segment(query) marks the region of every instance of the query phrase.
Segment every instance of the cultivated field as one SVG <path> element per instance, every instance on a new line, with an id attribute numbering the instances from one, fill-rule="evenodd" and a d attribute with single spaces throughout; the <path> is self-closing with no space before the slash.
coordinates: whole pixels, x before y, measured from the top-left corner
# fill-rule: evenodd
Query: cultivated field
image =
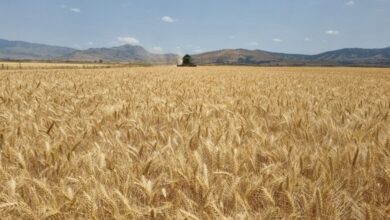
<path id="1" fill-rule="evenodd" d="M 22 70 L 0 70 L 0 219 L 373 219 L 389 219 L 390 213 L 390 69 L 346 68 L 265 68 L 243 67 L 202 67 L 196 68 L 150 67 L 140 68 Z"/>
<path id="2" fill-rule="evenodd" d="M 129 67 L 136 66 L 136 64 L 122 63 L 91 63 L 93 62 L 87 63 L 57 63 L 53 62 L 53 63 L 33 61 L 29 62 L 5 61 L 0 61 L 0 71 L 5 70 L 16 70 L 47 69 L 87 69 L 108 68 Z M 140 66 L 142 65 L 137 65 Z"/>

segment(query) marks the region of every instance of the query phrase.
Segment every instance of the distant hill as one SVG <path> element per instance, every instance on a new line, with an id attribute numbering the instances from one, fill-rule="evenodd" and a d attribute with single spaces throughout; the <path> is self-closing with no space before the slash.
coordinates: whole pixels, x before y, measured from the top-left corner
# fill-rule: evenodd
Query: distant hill
<path id="1" fill-rule="evenodd" d="M 192 56 L 194 63 L 203 64 L 254 64 L 252 65 L 260 64 L 264 64 L 273 62 L 277 62 L 279 59 L 271 53 L 264 51 L 258 50 L 254 51 L 243 49 L 227 49 L 225 50 L 221 50 L 210 52 L 208 52 Z"/>
<path id="2" fill-rule="evenodd" d="M 135 63 L 158 64 L 177 64 L 178 56 L 174 54 L 154 54 L 146 50 L 140 46 L 125 45 L 117 47 L 107 48 L 96 48 L 84 50 L 78 50 L 70 48 L 31 43 L 19 41 L 9 41 L 0 39 L 0 59 L 15 60 L 50 60 L 73 61 L 95 61 L 99 60 L 108 61 L 122 61 Z"/>
<path id="3" fill-rule="evenodd" d="M 333 51 L 323 53 L 309 57 L 309 59 L 318 62 L 325 62 L 341 64 L 345 64 L 358 65 L 362 64 L 369 65 L 390 65 L 390 47 L 380 49 L 372 49 L 350 48 Z"/>
<path id="4" fill-rule="evenodd" d="M 54 59 L 58 59 L 62 57 L 67 54 L 71 53 L 75 51 L 75 49 L 64 47 L 52 46 L 41 44 L 30 43 L 21 41 L 12 41 L 4 40 L 0 39 L 0 59 L 45 59 L 49 60 Z"/>
<path id="5" fill-rule="evenodd" d="M 362 66 L 390 66 L 390 47 L 380 49 L 372 49 L 350 48 L 332 51 L 314 55 L 288 54 L 271 52 L 260 50 L 232 49 L 227 49 L 203 53 L 193 55 L 193 62 L 197 64 L 226 65 L 268 65 L 272 66 L 279 65 L 325 65 Z M 178 56 L 174 54 L 155 54 L 148 51 L 140 46 L 125 45 L 117 47 L 107 48 L 94 48 L 83 50 L 78 50 L 70 48 L 31 43 L 19 41 L 0 40 L 0 59 L 21 60 L 21 59 L 42 60 L 79 61 L 95 61 L 100 60 L 117 62 L 121 61 L 134 63 L 153 64 L 177 64 Z"/>
<path id="6" fill-rule="evenodd" d="M 149 52 L 140 46 L 124 45 L 124 46 L 108 48 L 97 48 L 82 50 L 75 51 L 63 57 L 63 59 L 67 60 L 76 61 L 93 61 L 101 59 L 107 61 L 124 61 L 136 63 L 164 64 L 177 64 L 178 56 L 174 54 L 154 54 Z"/>
<path id="7" fill-rule="evenodd" d="M 390 66 L 390 47 L 382 49 L 364 49 L 356 48 L 336 50 L 314 55 L 287 54 L 281 53 L 277 53 L 260 50 L 230 49 L 214 51 L 193 55 L 193 61 L 198 64 L 220 64 L 243 65 L 329 65 L 374 66 Z"/>
<path id="8" fill-rule="evenodd" d="M 308 59 L 309 55 L 301 55 L 289 54 L 277 53 L 260 50 L 233 49 L 232 49 L 225 49 L 227 50 L 222 50 L 194 55 L 192 60 L 196 63 L 201 64 L 213 64 L 250 65 L 279 65 L 300 64 L 304 64 Z"/>

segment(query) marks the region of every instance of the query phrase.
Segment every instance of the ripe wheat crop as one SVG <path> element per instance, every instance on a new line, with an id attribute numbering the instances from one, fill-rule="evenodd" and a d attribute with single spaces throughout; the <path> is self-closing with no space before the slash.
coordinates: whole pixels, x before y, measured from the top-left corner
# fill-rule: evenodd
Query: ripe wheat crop
<path id="1" fill-rule="evenodd" d="M 247 219 L 388 219 L 390 210 L 390 70 L 362 68 L 279 68 L 221 67 L 178 68 L 172 67 L 85 69 L 0 70 L 0 219 Z"/>

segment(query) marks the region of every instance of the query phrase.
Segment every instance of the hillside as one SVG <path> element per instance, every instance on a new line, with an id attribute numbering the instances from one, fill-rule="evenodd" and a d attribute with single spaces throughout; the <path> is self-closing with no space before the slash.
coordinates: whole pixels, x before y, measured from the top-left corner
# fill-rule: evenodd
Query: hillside
<path id="1" fill-rule="evenodd" d="M 326 52 L 315 55 L 289 54 L 283 53 L 278 53 L 261 50 L 233 49 L 226 49 L 197 54 L 193 55 L 193 62 L 202 65 L 266 65 L 271 66 L 282 65 L 330 65 L 337 66 L 341 65 L 346 66 L 390 66 L 390 47 L 380 49 L 372 49 L 350 48 Z M 101 60 L 115 62 L 124 62 L 150 64 L 176 64 L 178 60 L 179 56 L 174 54 L 155 54 L 148 51 L 141 46 L 126 45 L 108 48 L 94 48 L 83 50 L 78 50 L 70 48 L 31 43 L 19 41 L 9 41 L 0 39 L 0 59 L 20 60 L 20 59 L 43 60 L 76 61 L 94 61 Z"/>
<path id="2" fill-rule="evenodd" d="M 64 47 L 53 46 L 41 44 L 31 43 L 20 41 L 11 41 L 0 39 L 0 59 L 48 59 L 46 60 L 54 59 L 58 59 L 66 55 L 75 51 L 75 49 Z"/>
<path id="3" fill-rule="evenodd" d="M 178 59 L 177 55 L 173 54 L 156 54 L 149 52 L 141 46 L 123 45 L 123 46 L 108 48 L 93 48 L 85 50 L 80 50 L 64 47 L 53 46 L 42 44 L 38 44 L 20 41 L 9 41 L 0 39 L 0 59 L 15 60 L 21 60 L 25 59 L 30 60 L 50 60 L 73 61 L 95 61 L 99 60 L 110 61 L 122 61 L 136 63 L 161 64 L 176 64 Z"/>
<path id="4" fill-rule="evenodd" d="M 254 51 L 243 49 L 229 49 L 225 50 L 222 50 L 195 55 L 193 57 L 193 62 L 201 64 L 262 64 L 279 61 L 279 59 L 271 53 L 264 51 L 258 50 Z"/>
<path id="5" fill-rule="evenodd" d="M 76 61 L 92 61 L 101 59 L 107 61 L 124 61 L 136 63 L 166 64 L 175 64 L 177 61 L 177 55 L 171 54 L 154 54 L 149 52 L 140 46 L 124 45 L 123 46 L 110 48 L 97 48 L 82 50 L 75 51 L 63 57 L 63 59 L 67 60 Z"/>
<path id="6" fill-rule="evenodd" d="M 352 49 L 344 49 L 327 52 L 315 55 L 288 54 L 282 53 L 276 53 L 259 50 L 231 49 L 225 50 L 221 50 L 199 54 L 194 55 L 193 58 L 194 62 L 200 64 L 227 64 L 250 65 L 363 65 L 361 66 L 367 65 L 390 66 L 390 47 L 382 49 L 362 49 L 358 48 Z"/>
<path id="7" fill-rule="evenodd" d="M 380 49 L 372 49 L 350 48 L 333 51 L 323 53 L 316 55 L 310 57 L 311 60 L 319 62 L 319 61 L 326 62 L 336 63 L 353 64 L 374 64 L 379 65 L 381 64 L 386 65 L 390 65 L 390 47 Z"/>

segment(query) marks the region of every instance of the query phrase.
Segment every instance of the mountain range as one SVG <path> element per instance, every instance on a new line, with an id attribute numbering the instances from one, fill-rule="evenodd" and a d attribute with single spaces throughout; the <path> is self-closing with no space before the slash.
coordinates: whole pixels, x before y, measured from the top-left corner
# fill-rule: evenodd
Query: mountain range
<path id="1" fill-rule="evenodd" d="M 174 54 L 155 54 L 150 52 L 139 46 L 125 45 L 117 47 L 107 48 L 94 48 L 83 50 L 79 50 L 71 48 L 46 45 L 42 44 L 31 43 L 20 41 L 9 41 L 0 39 L 0 59 L 7 60 L 29 60 L 72 61 L 85 61 L 92 62 L 102 60 L 102 61 L 117 62 L 125 62 L 147 64 L 175 64 L 178 60 L 178 56 Z"/>
<path id="2" fill-rule="evenodd" d="M 201 64 L 210 64 L 233 65 L 268 65 L 272 66 L 281 65 L 313 65 L 318 66 L 322 65 L 339 66 L 390 66 L 390 47 L 380 49 L 371 49 L 351 48 L 332 51 L 327 52 L 315 55 L 287 54 L 283 53 L 277 53 L 260 50 L 232 49 L 228 49 L 198 54 L 193 56 L 193 62 Z"/>
<path id="3" fill-rule="evenodd" d="M 278 53 L 259 50 L 233 49 L 227 49 L 215 51 L 192 55 L 194 63 L 204 65 L 265 65 L 269 66 L 284 65 L 332 65 L 336 66 L 340 65 L 345 66 L 390 66 L 390 47 L 380 49 L 372 49 L 350 48 L 332 51 L 327 52 L 315 55 L 309 55 Z M 41 60 L 64 61 L 87 61 L 91 62 L 101 60 L 111 62 L 124 62 L 150 64 L 177 64 L 179 56 L 174 54 L 158 54 L 152 53 L 140 46 L 136 45 L 126 45 L 108 48 L 94 48 L 83 50 L 79 50 L 71 48 L 24 42 L 22 41 L 10 41 L 0 39 L 0 59 L 5 60 Z"/>

